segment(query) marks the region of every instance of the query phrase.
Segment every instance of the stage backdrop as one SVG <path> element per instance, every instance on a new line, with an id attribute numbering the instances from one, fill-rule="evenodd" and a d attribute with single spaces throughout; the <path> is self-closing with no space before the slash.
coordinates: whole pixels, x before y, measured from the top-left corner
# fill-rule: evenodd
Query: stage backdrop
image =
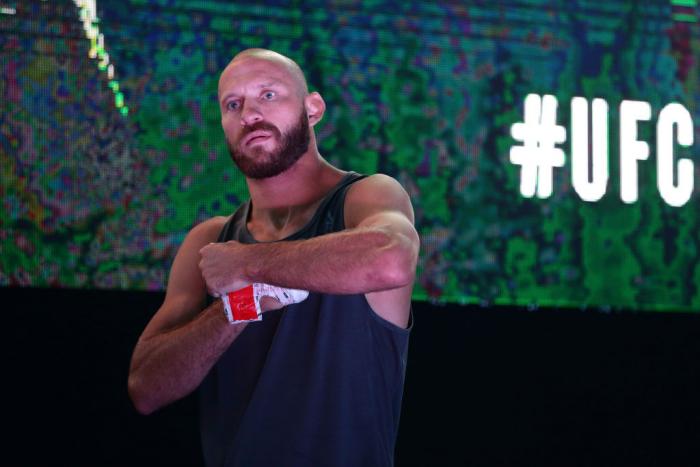
<path id="1" fill-rule="evenodd" d="M 213 215 L 228 215 L 248 197 L 244 181 L 229 159 L 222 132 L 216 93 L 219 74 L 236 52 L 249 47 L 271 48 L 295 59 L 327 102 L 327 113 L 316 129 L 322 155 L 345 170 L 388 173 L 399 180 L 412 198 L 422 244 L 415 298 L 466 303 L 672 311 L 700 311 L 700 63 L 700 8 L 695 0 L 627 1 L 388 2 L 384 1 L 251 2 L 167 0 L 58 1 L 0 0 L 0 249 L 0 284 L 15 286 L 162 290 L 179 244 L 192 226 Z"/>

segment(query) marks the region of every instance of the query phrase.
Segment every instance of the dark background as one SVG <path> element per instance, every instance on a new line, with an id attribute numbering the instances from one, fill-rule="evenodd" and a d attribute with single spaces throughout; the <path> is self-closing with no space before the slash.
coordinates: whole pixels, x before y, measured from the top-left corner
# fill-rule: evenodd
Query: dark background
<path id="1" fill-rule="evenodd" d="M 693 466 L 700 462 L 700 316 L 684 314 L 605 313 L 593 310 L 540 310 L 446 306 L 415 302 L 401 425 L 397 445 L 396 466 L 474 466 L 525 465 L 594 466 L 608 465 Z M 0 290 L 7 320 L 4 329 L 7 361 L 5 411 L 6 437 L 2 465 L 134 466 L 159 465 L 201 465 L 196 399 L 193 395 L 148 417 L 137 414 L 128 400 L 126 384 L 130 355 L 138 336 L 163 299 L 162 293 L 18 288 L 4 288 Z"/>

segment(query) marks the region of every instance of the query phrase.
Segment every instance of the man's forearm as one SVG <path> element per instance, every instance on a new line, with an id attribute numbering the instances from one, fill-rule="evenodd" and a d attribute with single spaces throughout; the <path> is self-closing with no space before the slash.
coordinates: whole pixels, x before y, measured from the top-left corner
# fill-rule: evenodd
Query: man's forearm
<path id="1" fill-rule="evenodd" d="M 139 341 L 135 349 L 129 376 L 129 393 L 138 411 L 147 414 L 189 394 L 198 386 L 221 355 L 230 345 L 245 327 L 246 323 L 231 325 L 227 322 L 223 313 L 221 301 L 217 300 L 194 319 L 181 327 Z"/>
<path id="2" fill-rule="evenodd" d="M 244 274 L 250 282 L 262 282 L 287 287 L 326 293 L 348 294 L 353 293 L 364 293 L 401 287 L 412 282 L 415 271 L 415 253 L 410 239 L 387 229 L 376 227 L 366 227 L 347 230 L 306 240 L 246 245 L 244 250 Z"/>

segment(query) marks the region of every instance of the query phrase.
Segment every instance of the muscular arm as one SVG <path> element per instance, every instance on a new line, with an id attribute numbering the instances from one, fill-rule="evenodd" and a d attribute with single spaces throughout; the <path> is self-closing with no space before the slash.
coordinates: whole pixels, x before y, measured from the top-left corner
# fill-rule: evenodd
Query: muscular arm
<path id="1" fill-rule="evenodd" d="M 215 239 L 223 224 L 223 219 L 217 218 L 198 225 L 188 234 L 173 263 L 164 302 L 145 329 L 137 343 L 132 358 L 128 382 L 129 395 L 139 412 L 146 414 L 187 395 L 195 389 L 221 355 L 244 329 L 245 324 L 229 325 L 223 313 L 222 303 L 219 299 L 202 311 L 206 297 L 206 287 L 198 267 L 199 249 Z"/>
<path id="2" fill-rule="evenodd" d="M 283 287 L 303 289 L 317 292 L 342 294 L 365 293 L 373 309 L 381 316 L 401 326 L 406 324 L 418 253 L 418 236 L 413 225 L 413 212 L 407 195 L 397 182 L 387 176 L 374 176 L 356 183 L 348 192 L 345 204 L 345 218 L 347 230 L 306 240 L 245 245 L 235 242 L 205 246 L 202 250 L 201 268 L 208 287 L 213 292 L 224 292 L 232 289 L 231 282 L 263 282 Z"/>

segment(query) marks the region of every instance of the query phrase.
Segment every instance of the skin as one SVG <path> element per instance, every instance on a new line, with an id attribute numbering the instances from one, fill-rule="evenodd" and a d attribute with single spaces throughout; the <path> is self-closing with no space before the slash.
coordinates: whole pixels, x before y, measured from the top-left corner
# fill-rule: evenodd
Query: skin
<path id="1" fill-rule="evenodd" d="M 245 127 L 262 121 L 273 124 L 283 133 L 297 122 L 301 112 L 305 112 L 309 122 L 310 142 L 308 149 L 289 169 L 273 177 L 247 180 L 252 206 L 247 228 L 259 243 L 250 245 L 237 242 L 214 243 L 228 218 L 215 217 L 196 226 L 188 233 L 173 263 L 164 302 L 143 331 L 134 351 L 129 376 L 129 393 L 138 411 L 149 413 L 191 393 L 200 383 L 221 355 L 248 324 L 229 324 L 224 315 L 220 299 L 204 309 L 207 293 L 216 296 L 256 282 L 323 293 L 346 294 L 364 293 L 373 311 L 396 326 L 405 327 L 409 319 L 411 298 L 420 241 L 413 225 L 413 211 L 408 195 L 393 178 L 383 175 L 373 175 L 355 183 L 348 190 L 345 203 L 346 230 L 306 240 L 275 242 L 296 232 L 310 220 L 323 198 L 347 174 L 325 162 L 318 151 L 313 127 L 323 118 L 325 104 L 318 92 L 309 93 L 302 73 L 290 59 L 269 51 L 250 50 L 236 56 L 221 74 L 218 88 L 222 127 L 229 144 L 237 145 L 245 157 L 264 159 L 279 145 L 279 139 L 268 131 L 247 133 Z M 263 310 L 278 308 L 280 304 L 272 299 L 262 301 Z"/>

